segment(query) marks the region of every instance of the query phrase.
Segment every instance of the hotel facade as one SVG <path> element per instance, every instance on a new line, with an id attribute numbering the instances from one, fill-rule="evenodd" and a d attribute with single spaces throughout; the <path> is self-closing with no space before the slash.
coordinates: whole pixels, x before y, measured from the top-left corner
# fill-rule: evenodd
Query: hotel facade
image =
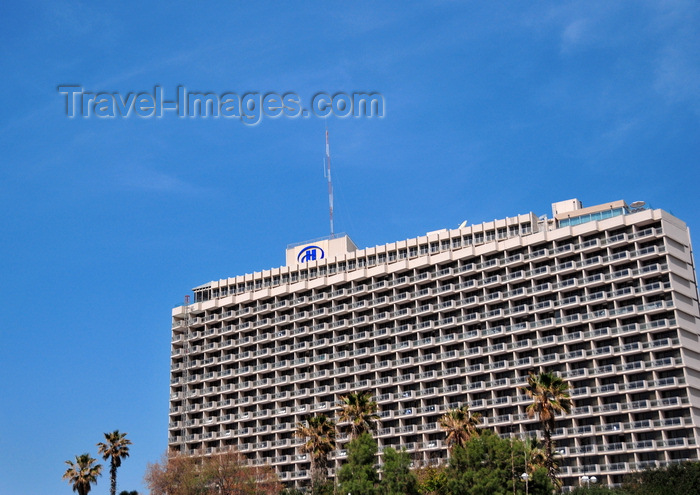
<path id="1" fill-rule="evenodd" d="M 557 416 L 555 437 L 565 489 L 580 484 L 582 476 L 594 476 L 604 484 L 618 484 L 626 472 L 700 457 L 700 331 L 697 284 L 689 231 L 684 223 L 667 212 L 621 201 L 585 208 L 575 199 L 553 204 L 552 218 L 530 213 L 359 250 L 345 234 L 287 247 L 286 266 L 207 283 L 194 289 L 194 300 L 172 310 L 172 327 L 169 446 L 184 453 L 211 453 L 234 446 L 257 464 L 271 464 L 284 482 L 300 486 L 308 481 L 310 463 L 293 434 L 298 424 L 316 414 L 334 415 L 340 395 L 355 391 L 370 391 L 379 405 L 380 422 L 377 438 L 380 447 L 406 448 L 416 464 L 445 462 L 448 453 L 438 419 L 448 410 L 465 404 L 483 416 L 483 425 L 503 436 L 541 436 L 539 421 L 526 415 L 529 398 L 520 390 L 530 372 L 554 371 L 570 382 L 574 407 L 570 414 Z M 341 436 L 338 449 L 331 454 L 330 475 L 346 456 Z"/>

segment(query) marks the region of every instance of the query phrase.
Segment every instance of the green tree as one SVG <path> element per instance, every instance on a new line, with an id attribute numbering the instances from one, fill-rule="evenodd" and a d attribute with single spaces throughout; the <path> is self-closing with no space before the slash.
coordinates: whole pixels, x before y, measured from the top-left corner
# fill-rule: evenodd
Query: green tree
<path id="1" fill-rule="evenodd" d="M 534 401 L 527 408 L 528 417 L 538 416 L 543 428 L 545 464 L 549 478 L 555 486 L 560 487 L 561 483 L 558 477 L 559 471 L 554 455 L 552 436 L 555 426 L 555 418 L 558 413 L 570 413 L 573 403 L 569 394 L 569 383 L 552 372 L 541 372 L 537 375 L 530 373 L 528 377 L 527 386 L 521 389 Z"/>
<path id="2" fill-rule="evenodd" d="M 318 493 L 323 485 L 327 483 L 327 468 L 328 454 L 336 449 L 336 423 L 323 415 L 319 415 L 310 418 L 307 425 L 299 423 L 294 434 L 299 438 L 305 439 L 305 443 L 301 447 L 301 451 L 310 455 L 311 459 L 311 489 L 314 494 Z"/>
<path id="3" fill-rule="evenodd" d="M 520 475 L 526 468 L 523 442 L 516 440 L 502 439 L 489 430 L 483 430 L 480 435 L 472 437 L 463 447 L 456 445 L 453 450 L 446 473 L 445 494 L 450 495 L 470 494 L 475 495 L 501 495 L 524 494 L 526 490 L 525 484 L 520 480 Z M 553 488 L 543 468 L 530 473 L 531 478 L 528 484 L 529 495 L 549 495 Z"/>
<path id="4" fill-rule="evenodd" d="M 342 403 L 341 408 L 338 414 L 338 422 L 350 422 L 350 433 L 351 439 L 357 438 L 361 434 L 365 432 L 376 433 L 379 417 L 377 413 L 377 403 L 371 399 L 371 393 L 367 391 L 353 393 L 340 397 Z"/>
<path id="5" fill-rule="evenodd" d="M 416 474 L 418 481 L 418 492 L 422 495 L 441 495 L 445 493 L 445 486 L 447 482 L 447 478 L 446 473 L 447 467 L 443 465 L 438 466 L 432 465 L 415 468 L 414 473 Z"/>
<path id="6" fill-rule="evenodd" d="M 341 467 L 338 474 L 339 488 L 339 493 L 344 494 L 350 493 L 353 495 L 377 495 L 377 485 L 379 481 L 379 476 L 376 467 L 376 460 L 375 456 L 378 450 L 377 443 L 367 431 L 360 434 L 348 444 L 348 459 L 345 464 Z"/>
<path id="7" fill-rule="evenodd" d="M 673 464 L 663 468 L 653 468 L 627 475 L 623 484 L 623 490 L 630 495 L 700 495 L 700 462 L 682 462 L 684 463 Z"/>
<path id="8" fill-rule="evenodd" d="M 129 456 L 129 446 L 133 443 L 126 437 L 127 433 L 121 433 L 117 430 L 109 433 L 104 433 L 105 441 L 97 443 L 98 449 L 98 453 L 102 456 L 104 460 L 110 460 L 110 491 L 111 495 L 116 495 L 117 481 L 117 468 L 121 466 L 122 459 Z"/>
<path id="9" fill-rule="evenodd" d="M 96 460 L 86 453 L 75 457 L 75 462 L 69 460 L 64 462 L 69 466 L 62 478 L 72 484 L 72 490 L 80 495 L 87 495 L 91 489 L 91 485 L 97 483 L 97 477 L 101 475 L 102 465 L 96 464 Z"/>
<path id="10" fill-rule="evenodd" d="M 528 473 L 533 472 L 538 469 L 546 467 L 546 459 L 545 450 L 541 441 L 532 437 L 524 440 L 524 446 L 526 454 L 526 461 L 527 465 L 526 470 Z"/>
<path id="11" fill-rule="evenodd" d="M 481 420 L 481 415 L 478 413 L 471 413 L 466 404 L 458 408 L 449 410 L 440 418 L 439 423 L 440 427 L 446 432 L 446 442 L 450 451 L 457 445 L 463 447 L 470 438 L 478 432 L 477 427 Z"/>
<path id="12" fill-rule="evenodd" d="M 384 462 L 382 472 L 382 478 L 379 487 L 379 492 L 383 495 L 418 495 L 418 481 L 415 473 L 410 470 L 411 459 L 406 451 L 397 452 L 394 448 L 389 447 L 384 449 L 383 456 Z"/>

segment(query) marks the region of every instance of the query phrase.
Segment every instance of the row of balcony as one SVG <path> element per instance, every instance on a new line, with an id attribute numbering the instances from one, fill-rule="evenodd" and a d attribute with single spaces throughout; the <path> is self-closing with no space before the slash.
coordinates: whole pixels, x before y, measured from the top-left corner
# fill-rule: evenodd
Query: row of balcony
<path id="1" fill-rule="evenodd" d="M 281 431 L 287 436 L 296 430 L 297 425 L 292 422 L 274 426 L 264 425 L 256 428 L 246 427 L 232 430 L 212 431 L 196 434 L 186 435 L 186 442 L 195 442 L 231 439 L 229 438 L 243 439 L 245 445 L 251 445 L 254 449 L 265 448 L 278 449 L 294 447 L 303 444 L 305 440 L 294 437 L 283 438 L 261 442 L 254 442 L 255 438 L 249 435 L 263 435 Z M 585 435 L 613 433 L 617 434 L 646 432 L 661 429 L 677 428 L 693 424 L 690 420 L 681 417 L 659 420 L 648 420 L 571 428 L 557 428 L 553 435 L 555 439 Z M 693 436 L 656 440 L 645 440 L 629 442 L 610 442 L 569 447 L 562 446 L 557 449 L 560 455 L 590 455 L 599 453 L 625 452 L 648 449 L 680 448 L 697 445 Z M 443 431 L 435 421 L 418 425 L 409 425 L 397 427 L 379 428 L 376 435 L 378 439 L 394 438 L 409 435 L 436 433 Z M 170 431 L 180 429 L 180 424 L 170 424 Z M 348 435 L 342 435 L 337 438 L 339 443 L 346 441 Z M 527 431 L 527 435 L 540 434 L 539 430 Z M 523 418 L 512 417 L 516 421 L 529 419 L 525 414 Z M 171 441 L 175 439 L 180 442 L 183 437 L 171 437 Z M 438 441 L 430 447 L 441 447 Z M 510 434 L 502 434 L 504 438 Z"/>
<path id="2" fill-rule="evenodd" d="M 292 414 L 301 415 L 332 411 L 341 404 L 337 401 L 325 401 L 313 404 L 249 411 L 202 419 L 188 420 L 185 426 L 198 426 L 236 421 L 282 416 Z M 571 411 L 574 416 L 598 415 L 611 413 L 671 408 L 689 403 L 686 397 L 669 397 L 664 399 L 640 400 L 623 403 L 614 403 L 591 406 L 591 405 L 576 407 Z M 241 407 L 261 403 L 289 399 L 291 394 L 286 391 L 275 394 L 265 394 L 260 396 L 209 402 L 202 404 L 191 404 L 187 406 L 173 406 L 170 411 L 171 415 L 177 415 L 186 412 L 210 411 L 233 407 Z M 431 399 L 477 390 L 470 384 L 429 388 L 417 391 L 382 394 L 373 397 L 379 404 L 394 403 L 398 400 L 407 401 L 420 398 Z M 385 419 L 441 414 L 459 405 L 458 403 L 451 403 L 381 411 L 380 418 Z M 467 403 L 471 409 L 488 411 L 496 407 L 516 406 L 530 403 L 532 399 L 523 393 L 510 396 L 502 396 L 489 399 L 474 399 Z M 677 387 L 685 384 L 685 378 L 672 377 L 644 382 L 635 391 Z M 484 415 L 485 424 L 526 421 L 525 414 L 488 417 Z M 584 395 L 580 388 L 573 391 L 572 397 Z M 620 394 L 621 392 L 607 386 L 610 394 Z M 329 393 L 329 387 L 317 387 L 325 389 L 322 393 Z M 179 421 L 170 425 L 182 425 Z"/>
<path id="3" fill-rule="evenodd" d="M 425 372 L 400 375 L 396 377 L 384 377 L 373 380 L 368 386 L 376 387 L 396 383 L 402 383 L 413 380 L 418 381 L 460 375 L 468 376 L 475 373 L 509 369 L 519 369 L 543 364 L 566 363 L 628 353 L 636 353 L 642 350 L 669 348 L 673 345 L 678 345 L 678 339 L 661 339 L 641 344 L 637 343 L 620 346 L 608 346 L 592 349 L 550 354 L 539 356 L 474 364 L 464 367 L 454 367 L 443 370 L 430 370 Z M 469 348 L 458 351 L 454 350 L 441 353 L 387 360 L 377 363 L 366 363 L 353 366 L 339 366 L 335 368 L 262 379 L 206 388 L 206 394 L 231 392 L 298 382 L 323 379 L 386 369 L 400 369 L 405 367 L 472 358 L 481 354 L 481 348 Z M 182 385 L 224 379 L 229 377 L 260 373 L 272 370 L 292 369 L 306 365 L 307 361 L 317 363 L 325 360 L 310 358 L 300 358 L 295 360 L 261 364 L 256 366 L 247 366 L 234 370 L 230 369 L 202 374 L 189 375 L 189 379 L 182 377 L 171 379 L 171 387 Z M 621 364 L 589 368 L 579 368 L 563 373 L 565 378 L 585 377 L 616 372 L 633 372 L 670 367 L 682 364 L 682 358 L 667 357 L 658 359 L 639 360 Z M 330 361 L 338 361 L 352 357 L 350 352 L 342 351 L 329 356 Z M 334 389 L 331 385 L 331 393 L 342 389 Z M 349 384 L 350 388 L 358 388 L 353 384 Z M 368 352 L 354 354 L 363 355 Z"/>
<path id="4" fill-rule="evenodd" d="M 662 467 L 666 467 L 670 465 L 688 461 L 697 461 L 697 458 L 683 458 L 667 460 L 654 460 L 634 462 L 622 462 L 606 464 L 586 464 L 584 457 L 584 462 L 576 466 L 561 467 L 561 475 L 571 475 L 576 476 L 584 474 L 592 475 L 593 474 L 605 474 L 626 473 L 644 470 L 649 468 Z"/>
<path id="5" fill-rule="evenodd" d="M 675 326 L 675 319 L 664 319 L 642 324 L 634 323 L 619 327 L 606 327 L 584 332 L 579 331 L 557 336 L 549 336 L 538 339 L 526 339 L 515 342 L 490 346 L 469 348 L 470 355 L 486 355 L 504 349 L 510 351 L 525 348 L 533 348 L 543 345 L 558 343 L 563 344 L 584 340 L 588 341 L 649 330 L 657 328 Z M 312 349 L 323 346 L 329 346 L 378 338 L 391 335 L 398 335 L 411 332 L 408 324 L 392 329 L 383 328 L 372 332 L 361 332 L 352 336 L 346 335 L 328 339 L 318 339 L 311 342 L 301 342 L 297 344 L 280 346 L 270 349 L 263 349 L 256 351 L 244 351 L 240 353 L 217 358 L 213 357 L 205 359 L 190 361 L 190 367 L 197 368 L 270 355 L 283 354 L 303 349 Z M 474 330 L 458 334 L 452 334 L 391 344 L 389 348 L 393 351 L 432 345 L 448 344 L 453 342 L 473 340 L 487 335 L 491 336 L 505 332 L 515 334 L 530 330 L 528 322 L 504 327 L 497 327 L 479 331 Z M 669 341 L 663 339 L 648 343 L 641 343 L 642 349 L 652 349 L 667 346 Z M 624 352 L 636 349 L 637 343 L 615 348 L 615 351 Z M 171 372 L 185 368 L 185 363 L 181 362 L 171 365 Z M 208 344 L 206 351 L 224 349 L 226 342 L 219 346 Z M 368 354 L 359 349 L 354 353 L 352 357 Z M 335 354 L 328 354 L 329 359 L 337 359 L 343 357 Z M 313 358 L 316 362 L 326 361 L 320 355 Z M 678 345 L 678 340 L 674 338 L 672 345 Z M 180 355 L 182 350 L 173 354 Z"/>
<path id="6" fill-rule="evenodd" d="M 527 292 L 524 287 L 503 293 L 496 292 L 483 296 L 475 296 L 433 304 L 427 304 L 414 308 L 404 308 L 391 312 L 345 319 L 330 323 L 330 328 L 336 328 L 348 324 L 352 326 L 379 321 L 387 317 L 395 319 L 426 314 L 433 314 L 454 309 L 468 308 L 488 302 L 492 303 L 503 301 Z M 626 296 L 647 294 L 669 289 L 671 284 L 658 282 L 639 287 L 627 287 L 613 291 L 601 291 L 585 296 L 572 296 L 561 300 L 545 301 L 534 304 L 521 304 L 502 309 L 502 316 L 508 316 L 526 312 L 530 313 L 568 307 L 578 306 L 592 302 L 614 301 Z M 219 335 L 251 328 L 257 328 L 268 325 L 277 325 L 285 322 L 311 318 L 343 311 L 352 311 L 366 306 L 365 300 L 354 303 L 342 304 L 329 308 L 321 308 L 317 310 L 259 320 L 254 323 L 247 322 L 236 326 L 230 325 L 220 329 L 213 328 L 189 333 L 189 337 L 185 334 L 174 334 L 173 343 L 189 340 L 197 340 L 213 335 Z M 387 299 L 403 299 L 420 297 L 419 292 L 431 292 L 427 288 L 412 294 L 402 294 Z M 247 343 L 255 343 L 255 337 L 246 337 L 233 341 L 235 346 Z M 373 303 L 388 298 L 382 297 L 368 302 L 367 307 Z M 548 283 L 540 289 L 550 291 L 552 284 Z M 457 290 L 456 286 L 449 285 L 444 290 Z M 540 286 L 529 289 L 536 290 Z M 258 341 L 264 340 L 260 336 Z"/>
<path id="7" fill-rule="evenodd" d="M 472 338 L 492 336 L 505 333 L 522 333 L 533 330 L 543 330 L 547 327 L 562 326 L 592 322 L 602 319 L 611 319 L 627 315 L 642 315 L 672 309 L 674 305 L 673 301 L 656 301 L 648 304 L 626 306 L 610 310 L 605 309 L 587 313 L 574 314 L 563 317 L 550 318 L 529 322 L 523 322 L 511 325 L 502 325 L 481 330 L 466 332 L 456 335 L 457 340 L 468 340 Z M 391 335 L 397 336 L 430 329 L 443 330 L 451 326 L 503 318 L 503 309 L 482 313 L 473 313 L 465 315 L 401 325 L 392 329 L 384 328 L 369 332 L 359 332 L 353 335 L 343 335 L 324 341 L 324 345 L 337 345 L 352 342 L 356 343 Z M 239 347 L 249 344 L 272 342 L 283 338 L 292 333 L 297 334 L 310 328 L 302 327 L 295 330 L 280 331 L 274 334 L 263 334 L 256 337 L 246 337 L 234 340 L 230 339 L 219 343 L 215 342 L 195 346 L 173 349 L 172 358 L 189 354 L 207 353 Z M 286 344 L 272 348 L 272 354 L 309 349 L 320 346 L 311 342 L 300 342 L 296 344 Z M 256 351 L 248 351 L 219 358 L 219 363 L 231 359 L 238 361 L 251 357 L 251 352 L 259 354 L 253 357 L 268 355 L 270 348 Z M 657 320 L 639 325 L 640 330 L 647 330 L 660 326 L 664 320 Z M 410 340 L 389 345 L 387 352 L 405 348 L 404 344 Z M 327 330 L 327 324 L 318 324 L 311 329 L 315 331 Z M 447 334 L 438 343 L 448 342 L 454 338 Z M 202 362 L 198 360 L 190 364 L 196 367 L 201 366 Z M 343 325 L 349 325 L 349 320 L 342 320 Z"/>
<path id="8" fill-rule="evenodd" d="M 535 279 L 581 268 L 574 261 L 555 266 L 544 266 L 531 270 L 517 272 L 505 275 L 496 275 L 469 280 L 454 284 L 448 284 L 432 289 L 424 288 L 411 293 L 406 293 L 412 300 L 441 294 L 448 291 L 455 291 L 506 283 L 522 278 Z M 253 308 L 247 307 L 235 311 L 229 310 L 223 313 L 191 318 L 187 320 L 175 319 L 173 323 L 173 329 L 183 328 L 202 325 L 216 321 L 242 317 L 280 309 L 285 306 L 285 302 L 266 304 Z M 598 274 L 578 279 L 578 285 L 583 286 L 590 283 L 601 281 L 614 281 L 624 277 L 644 275 L 659 269 L 664 270 L 668 269 L 668 264 L 657 264 L 635 269 L 624 269 L 608 274 Z M 360 285 L 353 289 L 342 289 L 329 293 L 322 293 L 293 300 L 292 303 L 298 304 L 315 302 L 324 299 L 327 294 L 331 301 L 343 296 L 367 290 L 372 291 L 389 284 L 383 281 L 368 286 Z M 330 308 L 320 308 L 307 314 L 300 313 L 289 317 L 285 315 L 275 318 L 265 318 L 257 320 L 254 324 L 255 328 L 303 318 L 299 315 L 315 317 L 333 313 L 342 310 L 341 305 Z M 392 303 L 403 299 L 401 294 L 393 296 L 384 296 L 366 301 L 367 307 Z M 238 331 L 247 329 L 250 321 L 236 325 L 227 325 L 227 331 Z M 425 273 L 412 277 L 403 277 L 408 285 L 429 277 Z M 650 254 L 659 254 L 666 249 L 653 245 L 654 251 L 642 250 Z M 593 267 L 593 261 L 584 265 L 588 268 Z M 600 258 L 601 267 L 604 261 Z"/>
<path id="9" fill-rule="evenodd" d="M 449 268 L 436 271 L 432 276 L 437 277 L 474 270 L 482 270 L 495 266 L 506 266 L 510 264 L 538 259 L 547 256 L 551 257 L 576 252 L 583 252 L 625 242 L 629 242 L 655 235 L 663 235 L 662 229 L 647 228 L 639 232 L 626 234 L 622 233 L 614 236 L 590 240 L 574 244 L 568 244 L 549 249 L 543 248 L 530 253 L 492 259 L 479 263 L 470 263 L 457 268 L 450 272 Z M 224 297 L 238 293 L 244 293 L 280 285 L 300 281 L 299 272 L 295 272 L 283 279 L 279 277 L 274 278 L 267 276 L 245 286 L 239 285 L 238 290 L 232 286 L 230 290 L 223 289 L 217 297 Z M 421 247 L 420 252 L 416 247 L 415 251 L 406 252 L 404 256 L 397 256 L 397 252 L 390 252 L 388 258 L 389 262 L 393 262 L 399 259 L 411 258 L 437 252 L 457 249 L 461 247 L 461 243 L 448 243 L 441 247 L 429 250 L 428 244 Z M 340 271 L 349 271 L 368 266 L 373 266 L 386 263 L 386 256 L 383 260 L 371 255 L 367 257 L 361 258 L 354 263 L 344 264 Z M 331 275 L 338 272 L 338 265 L 333 264 L 328 273 L 324 272 L 320 276 Z M 496 240 L 495 236 L 487 241 Z"/>

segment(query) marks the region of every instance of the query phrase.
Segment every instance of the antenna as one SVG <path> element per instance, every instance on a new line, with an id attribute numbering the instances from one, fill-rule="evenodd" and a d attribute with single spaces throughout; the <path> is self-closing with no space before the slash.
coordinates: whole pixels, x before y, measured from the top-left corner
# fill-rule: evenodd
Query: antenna
<path id="1" fill-rule="evenodd" d="M 329 207 L 330 227 L 330 237 L 334 238 L 334 231 L 333 190 L 331 172 L 331 163 L 329 141 L 329 133 L 326 121 L 325 140 L 325 164 L 324 175 L 327 179 L 328 185 Z"/>

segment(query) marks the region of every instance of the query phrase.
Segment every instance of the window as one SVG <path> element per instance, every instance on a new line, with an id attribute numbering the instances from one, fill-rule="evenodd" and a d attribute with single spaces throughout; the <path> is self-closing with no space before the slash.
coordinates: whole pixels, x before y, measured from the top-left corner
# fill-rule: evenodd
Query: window
<path id="1" fill-rule="evenodd" d="M 559 221 L 559 227 L 573 226 L 593 221 L 597 221 L 619 216 L 624 214 L 624 208 L 617 208 L 615 209 L 611 209 L 585 215 L 567 218 Z"/>

